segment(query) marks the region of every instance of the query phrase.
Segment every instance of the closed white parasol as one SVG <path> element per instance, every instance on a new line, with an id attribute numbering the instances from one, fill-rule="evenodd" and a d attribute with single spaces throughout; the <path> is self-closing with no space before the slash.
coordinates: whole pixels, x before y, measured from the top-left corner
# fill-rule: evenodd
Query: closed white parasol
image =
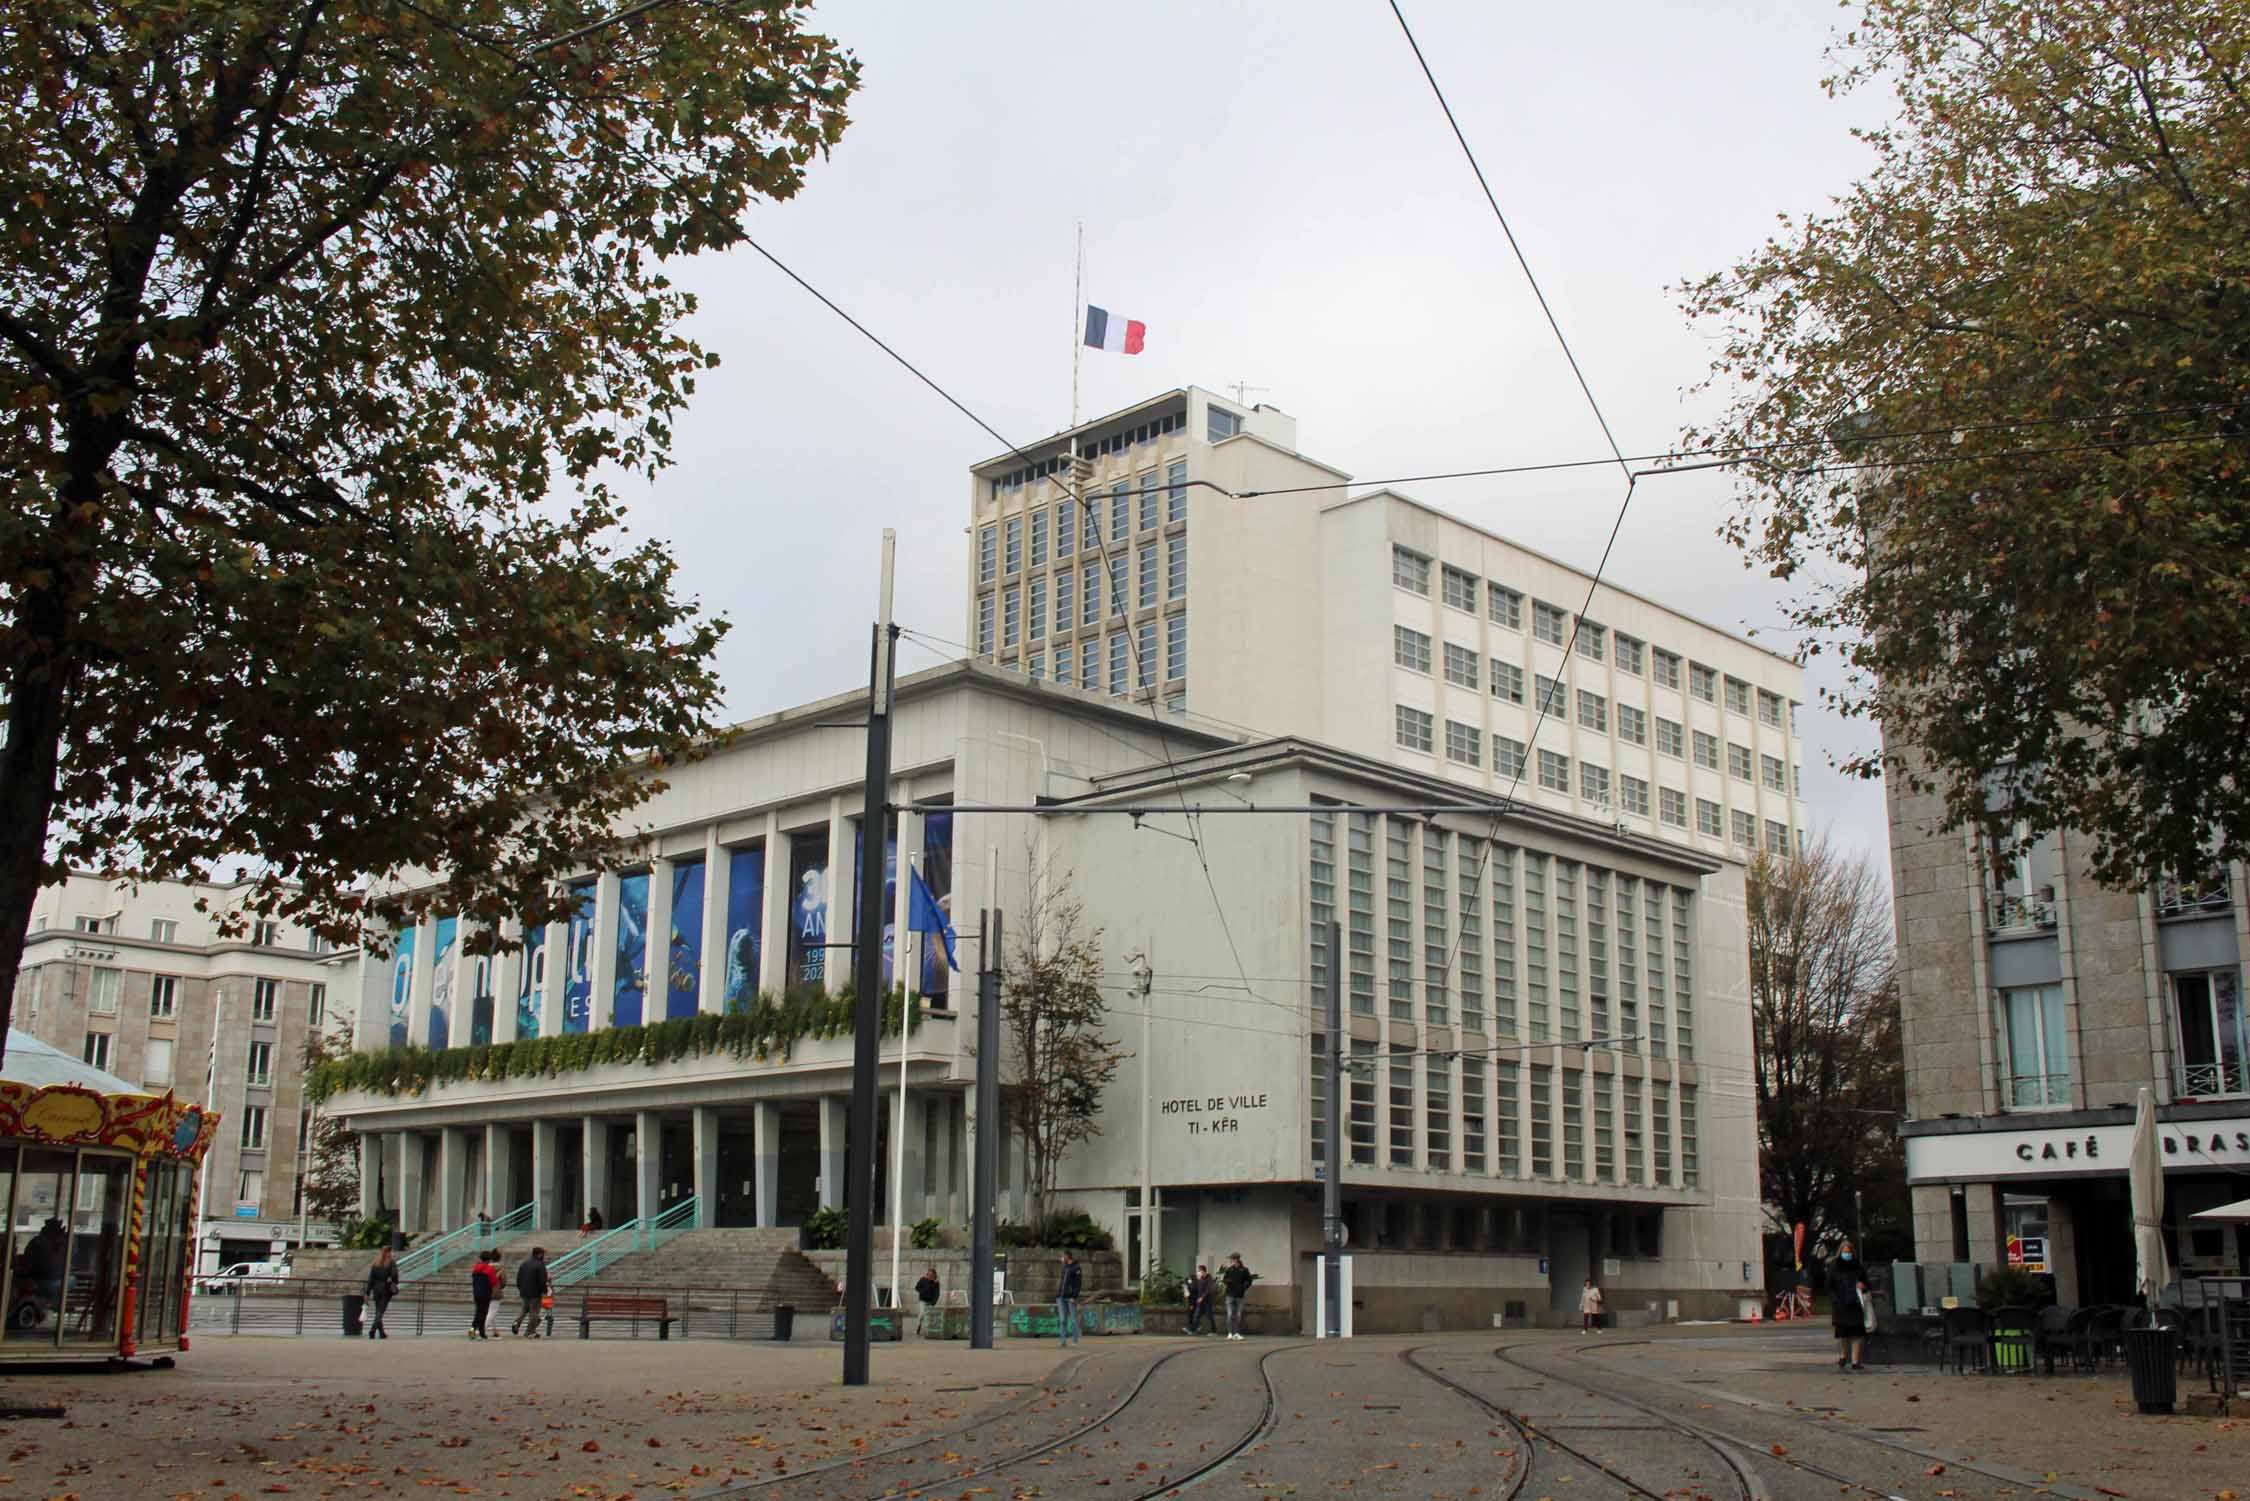
<path id="1" fill-rule="evenodd" d="M 2169 1277 L 2161 1231 L 2164 1209 L 2163 1166 L 2153 1098 L 2147 1086 L 2138 1091 L 2135 1122 L 2129 1157 L 2129 1176 L 2136 1256 L 2136 1293 L 2152 1304 Z"/>

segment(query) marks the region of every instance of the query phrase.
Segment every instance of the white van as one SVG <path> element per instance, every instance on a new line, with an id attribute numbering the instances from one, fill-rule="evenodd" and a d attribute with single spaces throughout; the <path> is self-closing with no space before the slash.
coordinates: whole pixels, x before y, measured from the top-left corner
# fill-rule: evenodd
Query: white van
<path id="1" fill-rule="evenodd" d="M 289 1275 L 288 1265 L 283 1262 L 260 1261 L 237 1263 L 199 1281 L 196 1291 L 200 1294 L 218 1294 L 239 1292 L 243 1285 L 250 1282 L 280 1281 Z"/>

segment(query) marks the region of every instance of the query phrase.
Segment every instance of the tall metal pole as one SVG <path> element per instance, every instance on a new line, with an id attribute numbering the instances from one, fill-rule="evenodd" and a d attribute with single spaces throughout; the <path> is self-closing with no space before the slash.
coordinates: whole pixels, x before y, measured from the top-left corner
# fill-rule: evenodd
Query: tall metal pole
<path id="1" fill-rule="evenodd" d="M 1347 1094 L 1342 1067 L 1343 1035 L 1341 971 L 1344 963 L 1341 922 L 1332 921 L 1328 924 L 1324 996 L 1325 1060 L 1328 1100 L 1325 1116 L 1325 1172 L 1322 1197 L 1324 1257 L 1320 1313 L 1324 1335 L 1339 1338 L 1343 1331 L 1340 1256 L 1345 1236 L 1341 1208 L 1341 1178 L 1345 1157 Z"/>
<path id="2" fill-rule="evenodd" d="M 883 530 L 879 613 L 873 636 L 864 805 L 860 861 L 860 894 L 855 955 L 855 1049 L 848 1122 L 845 1206 L 848 1217 L 843 1385 L 856 1387 L 869 1381 L 869 1324 L 872 1295 L 872 1235 L 876 1213 L 876 1114 L 880 1060 L 882 874 L 888 809 L 892 659 L 895 634 L 892 617 L 895 530 Z"/>
<path id="3" fill-rule="evenodd" d="M 913 953 L 909 955 L 910 922 L 898 921 L 894 910 L 894 975 L 901 984 L 902 1010 L 897 1105 L 895 1113 L 890 1208 L 893 1224 L 890 1265 L 893 1306 L 902 1321 L 906 1310 L 901 1267 L 901 1239 L 903 1228 L 903 1175 L 907 1118 L 907 1089 L 910 1024 L 920 978 L 921 943 L 913 944 Z M 918 855 L 902 859 L 897 882 L 903 905 L 911 913 L 911 884 L 918 872 Z"/>
<path id="4" fill-rule="evenodd" d="M 972 1186 L 972 1255 L 969 1293 L 972 1349 L 992 1349 L 994 1336 L 992 1299 L 995 1261 L 995 1212 L 1000 1160 L 999 1077 L 1001 1041 L 1001 956 L 1004 952 L 1002 915 L 996 905 L 985 912 L 979 925 L 980 958 L 975 1099 L 976 1128 Z"/>

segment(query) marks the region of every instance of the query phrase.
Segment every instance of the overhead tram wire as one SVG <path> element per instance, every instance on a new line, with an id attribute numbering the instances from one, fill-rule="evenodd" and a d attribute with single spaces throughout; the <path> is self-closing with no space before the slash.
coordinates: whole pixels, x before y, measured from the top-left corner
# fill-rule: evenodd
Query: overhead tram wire
<path id="1" fill-rule="evenodd" d="M 1008 454 L 1030 465 L 1030 456 L 880 337 L 747 234 L 744 242 L 1005 448 Z M 1156 695 L 1162 689 L 1155 665 L 1145 662 L 1138 637 L 1128 618 L 1124 636 L 1133 660 L 1133 679 L 1147 684 L 1149 709 L 1158 749 L 1164 760 L 1183 812 L 1187 810 L 1185 790 L 1169 748 L 1168 736 Z M 1114 569 L 1092 503 L 1087 499 L 1077 468 L 1074 442 L 1067 499 L 1077 503 L 1114 599 L 1121 575 Z M 1210 867 L 1198 820 L 1188 816 L 1190 838 L 1226 942 L 1238 969 L 1246 969 Z M 1244 991 L 1256 994 L 1244 978 Z"/>

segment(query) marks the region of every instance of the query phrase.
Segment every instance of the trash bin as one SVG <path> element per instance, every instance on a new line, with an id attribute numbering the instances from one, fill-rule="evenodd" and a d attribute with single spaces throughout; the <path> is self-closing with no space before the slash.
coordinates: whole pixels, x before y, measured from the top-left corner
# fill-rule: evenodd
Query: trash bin
<path id="1" fill-rule="evenodd" d="M 793 1322 L 795 1310 L 792 1305 L 776 1305 L 773 1315 L 774 1340 L 778 1342 L 789 1342 L 793 1336 Z"/>
<path id="2" fill-rule="evenodd" d="M 359 1337 L 363 1332 L 363 1317 L 365 1301 L 364 1294 L 346 1294 L 342 1301 L 342 1331 L 346 1337 Z"/>
<path id="3" fill-rule="evenodd" d="M 2142 1414 L 2168 1414 L 2173 1412 L 2177 1398 L 2176 1362 L 2178 1331 L 2163 1327 L 2127 1329 L 2123 1336 L 2133 1398 Z"/>

